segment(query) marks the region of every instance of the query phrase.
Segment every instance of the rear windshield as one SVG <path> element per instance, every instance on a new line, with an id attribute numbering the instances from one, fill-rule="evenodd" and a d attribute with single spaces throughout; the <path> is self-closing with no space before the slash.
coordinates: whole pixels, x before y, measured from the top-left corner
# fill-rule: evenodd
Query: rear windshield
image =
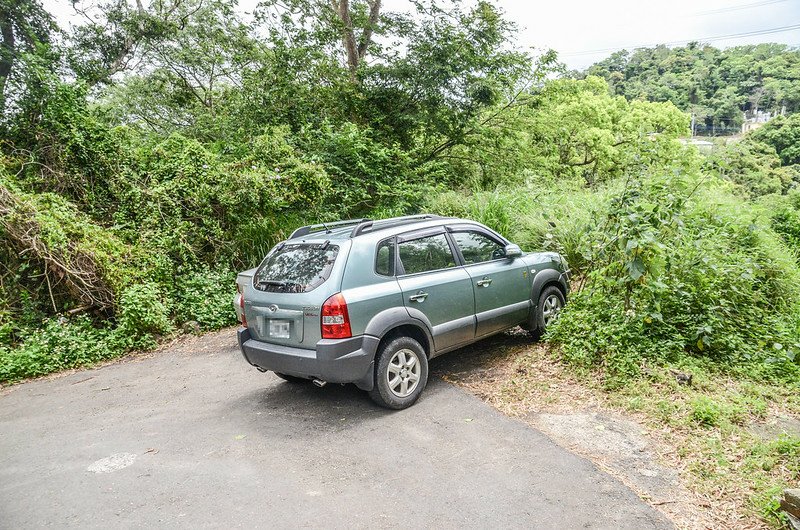
<path id="1" fill-rule="evenodd" d="M 286 244 L 282 247 L 276 247 L 265 259 L 254 276 L 254 286 L 259 290 L 271 292 L 302 293 L 311 291 L 327 280 L 330 274 L 339 250 L 339 246 L 327 244 Z"/>

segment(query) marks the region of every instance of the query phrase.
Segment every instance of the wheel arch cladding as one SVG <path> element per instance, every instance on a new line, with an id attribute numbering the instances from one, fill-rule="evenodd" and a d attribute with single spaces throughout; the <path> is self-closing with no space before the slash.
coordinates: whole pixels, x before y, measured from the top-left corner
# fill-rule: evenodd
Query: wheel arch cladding
<path id="1" fill-rule="evenodd" d="M 430 340 L 424 330 L 416 324 L 405 323 L 391 329 L 381 338 L 378 350 L 385 344 L 390 342 L 396 338 L 405 336 L 413 339 L 420 344 L 426 357 L 430 358 L 431 354 Z"/>
<path id="2" fill-rule="evenodd" d="M 429 330 L 425 329 L 426 323 L 416 318 L 409 314 L 405 307 L 395 307 L 383 311 L 374 316 L 367 325 L 365 330 L 365 334 L 380 338 L 381 342 L 378 347 L 379 348 L 383 345 L 387 337 L 403 335 L 409 336 L 417 340 L 423 348 L 427 356 L 430 357 L 433 343 L 431 334 Z"/>
<path id="3" fill-rule="evenodd" d="M 531 300 L 534 306 L 536 306 L 542 292 L 548 287 L 552 285 L 557 286 L 566 300 L 567 296 L 566 287 L 562 278 L 562 274 L 558 271 L 553 269 L 546 269 L 539 272 L 534 278 L 531 291 Z"/>

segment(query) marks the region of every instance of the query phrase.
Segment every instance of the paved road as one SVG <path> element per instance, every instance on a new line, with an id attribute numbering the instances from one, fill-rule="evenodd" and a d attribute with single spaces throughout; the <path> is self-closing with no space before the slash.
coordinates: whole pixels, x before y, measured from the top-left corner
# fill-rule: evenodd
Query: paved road
<path id="1" fill-rule="evenodd" d="M 407 411 L 389 412 L 375 407 L 365 394 L 352 387 L 294 385 L 251 369 L 238 355 L 230 330 L 144 357 L 132 358 L 113 365 L 13 387 L 0 394 L 0 527 L 255 527 L 381 527 L 670 528 L 670 523 L 616 480 L 519 421 L 504 417 L 476 398 L 434 378 L 419 403 Z"/>

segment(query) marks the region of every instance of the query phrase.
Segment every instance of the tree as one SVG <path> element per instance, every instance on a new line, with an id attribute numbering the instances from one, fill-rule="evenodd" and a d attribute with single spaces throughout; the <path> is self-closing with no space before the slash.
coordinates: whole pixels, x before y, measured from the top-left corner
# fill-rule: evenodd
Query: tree
<path id="1" fill-rule="evenodd" d="M 14 74 L 15 67 L 25 54 L 32 55 L 44 56 L 50 53 L 51 34 L 58 30 L 52 17 L 43 7 L 39 0 L 0 0 L 0 59 L 0 112 L 5 113 L 9 78 Z"/>
<path id="2" fill-rule="evenodd" d="M 216 128 L 214 124 L 219 100 L 226 97 L 231 88 L 241 86 L 245 75 L 261 49 L 251 35 L 250 27 L 239 19 L 234 10 L 234 3 L 227 0 L 211 0 L 203 2 L 181 4 L 170 16 L 181 18 L 180 24 L 168 23 L 157 34 L 149 34 L 147 45 L 138 52 L 142 60 L 140 66 L 122 81 L 107 90 L 104 105 L 119 122 L 135 123 L 162 133 L 186 128 L 203 129 L 208 134 Z M 96 71 L 106 76 L 115 70 L 105 57 Z M 124 45 L 116 51 L 124 52 Z"/>
<path id="3" fill-rule="evenodd" d="M 749 135 L 754 141 L 766 143 L 776 151 L 784 165 L 800 164 L 800 114 L 795 114 L 787 118 L 780 116 L 770 121 L 760 128 L 754 131 Z"/>
<path id="4" fill-rule="evenodd" d="M 669 103 L 629 102 L 622 97 L 609 95 L 607 83 L 600 78 L 591 76 L 583 80 L 562 79 L 547 83 L 543 90 L 532 97 L 524 109 L 525 118 L 522 124 L 526 129 L 530 144 L 529 152 L 533 154 L 531 165 L 538 173 L 558 177 L 580 177 L 587 186 L 662 163 L 666 160 L 677 160 L 681 146 L 674 140 L 688 131 L 688 116 Z"/>
<path id="5" fill-rule="evenodd" d="M 154 0 L 147 6 L 140 0 L 135 0 L 132 6 L 129 0 L 112 0 L 95 6 L 90 4 L 86 9 L 81 7 L 82 0 L 73 0 L 73 5 L 77 13 L 81 15 L 85 23 L 76 27 L 71 37 L 70 65 L 78 77 L 90 85 L 108 83 L 115 74 L 149 63 L 151 53 L 159 50 L 164 41 L 181 33 L 192 19 L 197 20 L 200 12 L 215 9 L 202 0 Z M 227 2 L 230 15 L 236 2 Z M 221 2 L 211 2 L 218 7 Z"/>
<path id="6" fill-rule="evenodd" d="M 392 15 L 386 16 L 381 12 L 382 0 L 285 0 L 266 0 L 259 6 L 259 19 L 271 28 L 273 40 L 279 35 L 284 42 L 290 42 L 292 46 L 314 43 L 341 57 L 343 63 L 349 71 L 350 81 L 357 84 L 360 80 L 358 74 L 359 68 L 364 62 L 373 45 L 373 35 L 377 32 L 386 33 L 396 16 Z"/>

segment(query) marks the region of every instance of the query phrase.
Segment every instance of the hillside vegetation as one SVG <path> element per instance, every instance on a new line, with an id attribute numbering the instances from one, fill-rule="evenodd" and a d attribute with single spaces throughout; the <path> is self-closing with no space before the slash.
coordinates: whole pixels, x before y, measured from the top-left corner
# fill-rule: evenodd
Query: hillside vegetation
<path id="1" fill-rule="evenodd" d="M 154 346 L 191 321 L 208 331 L 235 323 L 231 306 L 235 271 L 255 266 L 272 246 L 300 224 L 362 216 L 375 218 L 424 211 L 470 217 L 495 228 L 529 250 L 557 250 L 566 256 L 575 275 L 570 303 L 546 339 L 562 362 L 598 375 L 608 391 L 645 381 L 653 371 L 672 367 L 800 392 L 800 113 L 800 51 L 770 44 L 721 50 L 707 46 L 653 49 L 613 55 L 578 78 L 556 76 L 561 68 L 553 51 L 535 57 L 515 50 L 514 27 L 489 1 L 467 8 L 430 2 L 415 3 L 415 15 L 385 12 L 376 1 L 267 1 L 245 21 L 231 0 L 155 2 L 137 7 L 118 0 L 88 9 L 81 25 L 62 33 L 37 0 L 0 1 L 4 43 L 0 63 L 0 382 L 8 383 Z M 743 109 L 761 108 L 788 112 L 738 142 L 719 142 L 709 154 L 685 144 L 692 112 L 710 124 L 737 124 Z M 773 487 L 798 478 L 798 467 L 779 467 L 800 453 L 775 453 L 774 466 L 763 470 Z M 770 521 L 778 520 L 770 497 L 757 510 Z"/>
<path id="2" fill-rule="evenodd" d="M 576 76 L 595 75 L 607 79 L 613 93 L 632 99 L 643 99 L 651 101 L 670 101 L 684 111 L 693 115 L 696 120 L 696 131 L 708 134 L 721 131 L 725 134 L 736 133 L 743 121 L 744 112 L 796 113 L 800 108 L 800 60 L 796 50 L 785 45 L 769 44 L 739 46 L 721 50 L 709 45 L 691 43 L 686 46 L 670 48 L 663 46 L 616 52 Z"/>

